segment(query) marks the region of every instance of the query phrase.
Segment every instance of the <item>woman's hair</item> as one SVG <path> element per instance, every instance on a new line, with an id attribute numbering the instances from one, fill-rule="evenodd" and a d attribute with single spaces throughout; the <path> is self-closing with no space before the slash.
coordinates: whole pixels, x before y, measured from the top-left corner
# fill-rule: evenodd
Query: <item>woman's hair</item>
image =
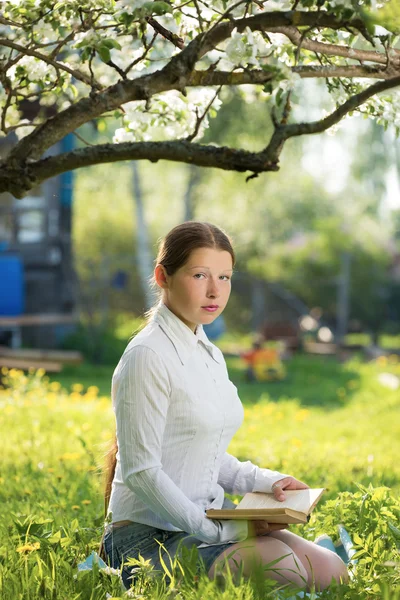
<path id="1" fill-rule="evenodd" d="M 163 265 L 168 275 L 172 276 L 184 265 L 188 262 L 191 252 L 201 248 L 210 248 L 229 252 L 232 258 L 232 263 L 234 268 L 236 259 L 231 240 L 229 236 L 217 226 L 207 222 L 187 221 L 176 226 L 163 238 L 159 242 L 158 252 L 155 261 L 155 267 L 159 264 Z M 116 456 L 118 449 L 116 437 L 106 457 L 105 473 L 106 477 L 105 494 L 105 516 L 107 512 L 116 465 Z M 145 313 L 145 325 L 150 321 L 156 312 L 162 296 L 162 289 L 158 287 L 153 273 L 150 283 L 151 287 L 155 290 L 158 297 L 157 303 Z"/>

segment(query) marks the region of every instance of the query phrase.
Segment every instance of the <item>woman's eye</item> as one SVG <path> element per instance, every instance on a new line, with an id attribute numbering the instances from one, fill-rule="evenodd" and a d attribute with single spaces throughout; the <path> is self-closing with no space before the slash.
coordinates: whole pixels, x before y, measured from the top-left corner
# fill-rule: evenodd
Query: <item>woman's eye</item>
<path id="1" fill-rule="evenodd" d="M 228 276 L 221 276 L 226 278 L 226 280 L 230 280 L 230 277 Z"/>
<path id="2" fill-rule="evenodd" d="M 205 275 L 201 273 L 199 273 L 194 275 L 195 278 L 198 278 Z"/>

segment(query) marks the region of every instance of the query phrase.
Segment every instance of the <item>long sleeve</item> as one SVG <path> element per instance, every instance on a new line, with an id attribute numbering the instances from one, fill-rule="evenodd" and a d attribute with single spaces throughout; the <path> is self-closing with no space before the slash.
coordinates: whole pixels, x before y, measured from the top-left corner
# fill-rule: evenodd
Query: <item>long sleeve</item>
<path id="1" fill-rule="evenodd" d="M 218 482 L 227 493 L 243 495 L 248 492 L 263 492 L 267 493 L 271 492 L 273 483 L 289 475 L 280 472 L 258 467 L 250 461 L 242 462 L 232 455 L 225 453 L 221 465 L 218 478 Z"/>
<path id="2" fill-rule="evenodd" d="M 137 344 L 127 355 L 120 376 L 120 382 L 116 393 L 115 410 L 120 463 L 123 482 L 143 502 L 154 512 L 173 525 L 183 531 L 193 534 L 204 543 L 221 543 L 229 541 L 240 541 L 247 538 L 247 522 L 234 520 L 216 521 L 208 519 L 202 509 L 189 499 L 165 472 L 161 461 L 162 453 L 162 443 L 170 401 L 171 391 L 168 373 L 161 358 L 151 348 Z"/>

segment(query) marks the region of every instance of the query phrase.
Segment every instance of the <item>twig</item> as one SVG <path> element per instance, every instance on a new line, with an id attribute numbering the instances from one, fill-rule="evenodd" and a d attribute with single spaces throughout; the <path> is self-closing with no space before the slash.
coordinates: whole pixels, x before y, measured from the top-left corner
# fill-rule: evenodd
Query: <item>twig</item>
<path id="1" fill-rule="evenodd" d="M 172 43 L 172 44 L 180 49 L 184 49 L 184 40 L 164 27 L 153 18 L 148 16 L 147 21 L 151 27 L 166 39 Z"/>
<path id="2" fill-rule="evenodd" d="M 199 118 L 197 106 L 196 109 L 196 123 L 195 128 L 192 134 L 185 138 L 186 141 L 191 142 L 197 135 L 199 131 L 201 124 L 203 121 L 208 112 L 221 90 L 222 86 L 219 86 L 214 96 L 205 109 L 203 114 L 202 114 Z"/>

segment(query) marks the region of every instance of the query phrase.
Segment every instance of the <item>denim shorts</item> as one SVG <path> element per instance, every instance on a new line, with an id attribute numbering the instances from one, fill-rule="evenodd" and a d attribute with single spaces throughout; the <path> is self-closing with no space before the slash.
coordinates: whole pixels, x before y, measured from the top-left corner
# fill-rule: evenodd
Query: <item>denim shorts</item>
<path id="1" fill-rule="evenodd" d="M 160 543 L 165 547 L 161 549 L 161 555 L 169 569 L 170 563 L 168 555 L 173 559 L 180 556 L 181 545 L 189 549 L 195 544 L 196 548 L 202 541 L 185 532 L 174 532 L 139 523 L 133 522 L 123 526 L 114 528 L 110 524 L 106 529 L 103 541 L 103 547 L 107 562 L 111 567 L 119 569 L 128 558 L 139 558 L 139 552 L 145 560 L 150 559 L 156 573 L 158 572 L 165 573 L 160 561 Z M 226 549 L 231 547 L 236 542 L 230 542 L 197 549 L 199 559 L 196 573 L 200 573 L 203 568 L 207 573 L 218 556 Z M 135 578 L 131 571 L 132 567 L 124 566 L 122 572 L 122 578 L 125 586 L 129 589 Z M 236 507 L 234 503 L 225 497 L 223 507 L 228 508 Z"/>

